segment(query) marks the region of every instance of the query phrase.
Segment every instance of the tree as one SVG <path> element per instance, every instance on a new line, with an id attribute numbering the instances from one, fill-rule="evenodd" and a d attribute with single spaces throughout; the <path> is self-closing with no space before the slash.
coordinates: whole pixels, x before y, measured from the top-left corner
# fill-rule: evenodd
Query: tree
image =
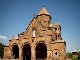
<path id="1" fill-rule="evenodd" d="M 4 48 L 4 44 L 0 43 L 0 57 L 3 58 Z"/>
<path id="2" fill-rule="evenodd" d="M 72 58 L 73 56 L 72 52 L 71 54 L 70 52 L 68 55 L 69 58 Z"/>
<path id="3" fill-rule="evenodd" d="M 80 50 L 78 53 L 78 60 L 80 60 Z"/>

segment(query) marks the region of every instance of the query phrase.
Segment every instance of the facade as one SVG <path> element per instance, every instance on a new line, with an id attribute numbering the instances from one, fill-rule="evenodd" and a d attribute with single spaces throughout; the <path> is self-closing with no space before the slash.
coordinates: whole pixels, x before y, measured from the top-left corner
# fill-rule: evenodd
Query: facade
<path id="1" fill-rule="evenodd" d="M 26 31 L 19 34 L 18 35 L 18 39 L 16 39 L 15 40 L 14 35 L 10 41 L 9 39 L 9 46 L 5 46 L 4 49 L 4 59 L 12 59 L 27 60 L 65 60 L 66 52 L 66 44 L 64 40 L 62 39 L 61 34 L 61 28 L 60 23 L 57 23 L 51 24 L 51 19 L 52 19 L 50 15 L 44 7 L 44 5 L 41 10 L 38 14 L 38 15 L 33 17 L 32 21 L 31 21 L 26 30 Z"/>

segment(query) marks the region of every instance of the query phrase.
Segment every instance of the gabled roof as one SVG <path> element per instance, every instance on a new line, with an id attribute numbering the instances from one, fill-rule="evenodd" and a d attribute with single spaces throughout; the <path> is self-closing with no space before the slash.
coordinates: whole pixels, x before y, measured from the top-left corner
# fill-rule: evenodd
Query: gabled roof
<path id="1" fill-rule="evenodd" d="M 44 5 L 41 10 L 38 14 L 38 15 L 45 14 L 49 15 L 49 14 L 45 8 L 44 9 Z"/>

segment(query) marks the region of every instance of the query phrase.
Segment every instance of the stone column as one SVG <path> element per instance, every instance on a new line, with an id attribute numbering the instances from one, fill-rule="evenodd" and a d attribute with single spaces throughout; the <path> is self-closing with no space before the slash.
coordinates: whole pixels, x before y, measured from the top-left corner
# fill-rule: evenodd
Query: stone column
<path id="1" fill-rule="evenodd" d="M 23 58 L 22 52 L 22 48 L 20 46 L 19 51 L 19 60 L 22 60 Z"/>
<path id="2" fill-rule="evenodd" d="M 47 56 L 46 60 L 52 60 L 52 51 L 47 50 L 49 51 L 47 51 Z"/>
<path id="3" fill-rule="evenodd" d="M 36 53 L 34 45 L 32 45 L 31 50 L 31 60 L 36 60 L 36 56 L 35 53 Z"/>
<path id="4" fill-rule="evenodd" d="M 36 60 L 35 51 L 32 51 L 31 54 L 31 60 Z"/>

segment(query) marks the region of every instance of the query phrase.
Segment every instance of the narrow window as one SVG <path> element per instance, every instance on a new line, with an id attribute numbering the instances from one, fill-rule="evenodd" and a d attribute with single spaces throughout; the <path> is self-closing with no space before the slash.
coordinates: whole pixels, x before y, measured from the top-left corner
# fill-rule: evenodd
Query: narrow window
<path id="1" fill-rule="evenodd" d="M 56 41 L 57 39 L 57 34 L 56 36 Z"/>
<path id="2" fill-rule="evenodd" d="M 58 37 L 60 37 L 60 34 L 58 34 Z"/>
<path id="3" fill-rule="evenodd" d="M 61 34 L 59 32 L 58 37 L 61 37 Z"/>
<path id="4" fill-rule="evenodd" d="M 46 22 L 48 21 L 43 21 Z"/>
<path id="5" fill-rule="evenodd" d="M 37 36 L 36 35 L 36 29 L 34 27 L 33 32 L 33 37 Z"/>

